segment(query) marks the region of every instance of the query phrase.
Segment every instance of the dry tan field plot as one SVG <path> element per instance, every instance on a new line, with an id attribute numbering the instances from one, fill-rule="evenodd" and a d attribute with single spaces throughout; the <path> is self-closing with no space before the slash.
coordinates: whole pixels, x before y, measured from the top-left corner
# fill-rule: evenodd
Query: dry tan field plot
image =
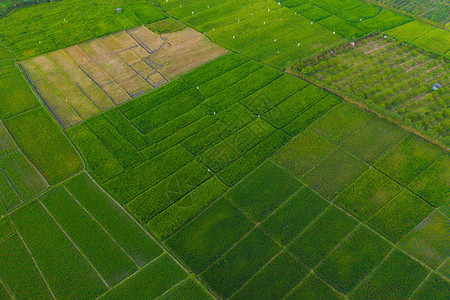
<path id="1" fill-rule="evenodd" d="M 66 129 L 101 112 L 132 99 L 160 86 L 193 69 L 226 53 L 226 50 L 210 42 L 205 36 L 190 28 L 167 34 L 156 34 L 146 27 L 142 26 L 85 42 L 27 60 L 21 63 L 30 80 L 59 121 Z"/>

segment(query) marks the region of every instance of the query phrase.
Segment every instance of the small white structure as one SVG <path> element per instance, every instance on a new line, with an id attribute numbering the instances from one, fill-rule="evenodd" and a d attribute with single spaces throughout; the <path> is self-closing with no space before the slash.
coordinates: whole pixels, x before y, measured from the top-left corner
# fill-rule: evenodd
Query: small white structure
<path id="1" fill-rule="evenodd" d="M 432 87 L 433 91 L 436 91 L 442 87 L 440 85 L 436 83 L 436 85 L 435 83 Z"/>
<path id="2" fill-rule="evenodd" d="M 118 14 L 122 13 L 122 8 L 118 7 L 117 9 L 116 7 L 116 11 Z"/>

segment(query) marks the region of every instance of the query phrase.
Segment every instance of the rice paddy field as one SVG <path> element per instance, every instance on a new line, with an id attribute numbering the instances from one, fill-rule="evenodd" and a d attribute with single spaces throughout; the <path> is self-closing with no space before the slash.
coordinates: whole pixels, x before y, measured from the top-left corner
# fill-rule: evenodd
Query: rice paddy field
<path id="1" fill-rule="evenodd" d="M 13 9 L 0 20 L 0 299 L 446 299 L 450 298 L 450 160 L 448 152 L 449 99 L 448 84 L 449 31 L 397 10 L 358 0 L 292 0 L 280 1 L 240 0 L 94 1 L 64 0 Z"/>

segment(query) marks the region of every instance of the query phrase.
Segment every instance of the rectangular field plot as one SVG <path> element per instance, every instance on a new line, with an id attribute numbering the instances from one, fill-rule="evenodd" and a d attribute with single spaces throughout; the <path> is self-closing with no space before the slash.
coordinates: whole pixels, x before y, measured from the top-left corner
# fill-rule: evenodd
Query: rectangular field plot
<path id="1" fill-rule="evenodd" d="M 335 300 L 346 299 L 343 297 L 322 280 L 312 273 L 310 275 L 291 291 L 289 295 L 286 299 L 292 300 L 297 299 L 324 299 Z"/>
<path id="2" fill-rule="evenodd" d="M 92 267 L 92 266 L 75 247 L 46 211 L 44 207 L 38 202 L 32 202 L 23 208 L 14 212 L 11 218 L 40 268 L 50 287 L 56 297 L 95 297 L 106 291 L 107 287 Z M 47 242 L 42 243 L 43 239 Z"/>
<path id="3" fill-rule="evenodd" d="M 334 203 L 344 208 L 362 220 L 366 220 L 382 207 L 403 189 L 397 184 L 397 183 L 373 168 L 370 168 L 353 182 L 342 192 L 335 198 Z"/>
<path id="4" fill-rule="evenodd" d="M 64 128 L 68 128 L 99 113 L 152 90 L 207 62 L 225 54 L 225 50 L 208 41 L 203 35 L 189 28 L 177 32 L 157 34 L 143 26 L 120 32 L 97 39 L 93 39 L 74 46 L 29 59 L 21 63 L 23 67 L 37 90 Z"/>
<path id="5" fill-rule="evenodd" d="M 165 300 L 188 300 L 193 299 L 204 300 L 208 300 L 215 299 L 211 295 L 206 293 L 205 289 L 201 287 L 192 279 L 186 279 L 182 282 L 171 288 L 161 295 L 158 299 Z"/>
<path id="6" fill-rule="evenodd" d="M 162 252 L 161 248 L 143 231 L 137 223 L 133 221 L 125 210 L 124 210 L 102 191 L 100 187 L 87 175 L 83 173 L 67 181 L 64 186 L 79 205 L 83 207 L 93 219 L 95 219 L 102 228 L 107 231 L 112 238 L 120 247 L 124 251 L 141 267 L 155 258 Z"/>
<path id="7" fill-rule="evenodd" d="M 315 266 L 334 248 L 356 227 L 357 222 L 340 210 L 330 205 L 330 207 L 292 241 L 288 246 L 288 250 L 296 256 L 302 263 L 311 268 Z"/>
<path id="8" fill-rule="evenodd" d="M 443 300 L 449 298 L 450 294 L 449 289 L 450 291 L 450 284 L 443 278 L 436 274 L 431 274 L 430 276 L 418 290 L 412 295 L 411 299 L 417 300 L 426 298 Z"/>
<path id="9" fill-rule="evenodd" d="M 45 178 L 49 184 L 54 184 L 61 181 L 78 172 L 83 168 L 83 163 L 78 153 L 50 115 L 42 108 L 24 113 L 5 121 L 5 125 L 18 146 Z"/>
<path id="10" fill-rule="evenodd" d="M 291 241 L 294 237 L 316 218 L 329 204 L 307 187 L 302 187 L 296 194 L 292 196 L 285 202 L 264 221 L 261 226 L 273 235 L 272 236 L 284 245 Z"/>
<path id="11" fill-rule="evenodd" d="M 109 237 L 108 232 L 103 229 L 76 201 L 64 188 L 56 188 L 41 198 L 43 204 L 56 221 L 64 230 L 67 234 L 86 256 L 89 260 L 96 268 L 106 282 L 110 285 L 115 285 L 136 271 L 137 267 L 134 263 L 120 247 L 116 242 Z"/>
<path id="12" fill-rule="evenodd" d="M 263 299 L 267 297 L 269 299 L 280 299 L 286 295 L 290 289 L 291 289 L 305 277 L 307 273 L 307 269 L 290 254 L 286 252 L 283 252 L 273 259 L 270 263 L 265 266 L 244 286 L 231 298 L 234 299 Z"/>
<path id="13" fill-rule="evenodd" d="M 16 65 L 14 60 L 6 60 L 4 61 L 0 61 L 0 89 L 2 92 L 2 100 L 0 103 L 0 119 L 3 119 L 15 116 L 26 111 L 39 107 L 40 105 L 38 100 L 30 89 L 27 83 L 23 78 L 22 74 Z"/>
<path id="14" fill-rule="evenodd" d="M 315 190 L 324 197 L 330 200 L 339 194 L 343 189 L 357 178 L 369 167 L 342 149 L 339 148 L 330 153 L 315 167 L 308 173 L 303 176 L 303 180 L 313 189 Z"/>
<path id="15" fill-rule="evenodd" d="M 226 194 L 226 197 L 232 201 L 249 215 L 253 219 L 258 222 L 264 219 L 284 201 L 303 185 L 291 175 L 274 164 L 270 162 L 266 162 L 257 169 Z"/>
<path id="16" fill-rule="evenodd" d="M 163 240 L 178 230 L 182 226 L 194 217 L 212 202 L 218 198 L 227 190 L 227 186 L 220 182 L 216 177 L 212 177 L 185 196 L 171 205 L 148 222 L 147 225 L 151 232 L 159 239 Z"/>
<path id="17" fill-rule="evenodd" d="M 48 187 L 48 185 L 44 178 L 27 159 L 21 152 L 17 151 L 0 158 L 0 192 L 1 190 L 0 197 L 6 211 L 11 209 L 20 202 L 28 201 Z"/>
<path id="18" fill-rule="evenodd" d="M 361 128 L 353 135 L 343 143 L 343 146 L 349 150 L 350 152 L 367 162 L 372 163 L 385 153 L 391 148 L 399 142 L 406 136 L 407 132 L 400 129 L 398 126 L 380 118 L 372 118 L 365 126 Z"/>
<path id="19" fill-rule="evenodd" d="M 349 293 L 357 284 L 363 278 L 387 255 L 391 247 L 387 242 L 377 235 L 364 227 L 360 227 L 351 234 L 349 238 L 343 241 L 317 268 L 317 274 L 339 291 L 345 294 Z"/>
<path id="20" fill-rule="evenodd" d="M 221 198 L 194 220 L 187 225 L 166 241 L 165 244 L 195 272 L 200 273 L 217 259 L 229 248 L 247 233 L 253 226 L 249 219 L 225 199 Z"/>
<path id="21" fill-rule="evenodd" d="M 408 190 L 404 190 L 379 210 L 367 221 L 369 225 L 376 229 L 380 233 L 386 236 L 390 241 L 397 242 L 405 235 L 420 223 L 433 211 L 433 207 Z"/>
<path id="22" fill-rule="evenodd" d="M 450 241 L 448 233 L 450 229 L 450 220 L 438 211 L 436 211 L 412 231 L 402 239 L 400 243 L 401 247 L 417 258 L 426 263 L 431 267 L 436 268 L 449 258 L 450 252 L 448 245 Z"/>
<path id="23" fill-rule="evenodd" d="M 238 243 L 235 247 L 230 250 L 200 275 L 203 281 L 217 292 L 222 297 L 229 297 L 237 290 L 281 250 L 279 245 L 277 244 L 259 228 L 256 228 Z"/>
<path id="24" fill-rule="evenodd" d="M 450 170 L 448 166 L 450 165 L 450 158 L 448 154 L 443 154 L 423 172 L 410 183 L 409 188 L 421 196 L 433 206 L 438 207 L 442 205 L 450 199 Z"/>
<path id="25" fill-rule="evenodd" d="M 408 184 L 422 172 L 436 159 L 444 152 L 432 144 L 431 144 L 413 135 L 408 135 L 402 142 L 397 145 L 389 152 L 385 156 L 378 160 L 374 166 L 398 182 L 404 185 Z"/>
<path id="26" fill-rule="evenodd" d="M 398 250 L 394 250 L 375 272 L 370 275 L 366 281 L 362 284 L 352 293 L 351 298 L 360 299 L 368 298 L 372 299 L 399 298 L 406 298 L 410 296 L 415 289 L 424 280 L 428 273 L 427 269 Z"/>
<path id="27" fill-rule="evenodd" d="M 173 286 L 182 281 L 187 275 L 176 262 L 171 259 L 167 254 L 163 254 L 154 261 L 147 265 L 141 270 L 100 297 L 100 299 L 122 299 L 125 297 L 131 297 L 135 299 L 153 299 L 163 294 Z"/>
<path id="28" fill-rule="evenodd" d="M 370 114 L 357 108 L 349 103 L 343 102 L 330 110 L 318 120 L 312 124 L 310 128 L 318 134 L 339 145 L 348 138 L 360 128 L 374 117 Z"/>
<path id="29" fill-rule="evenodd" d="M 417 130 L 433 139 L 438 139 L 445 144 L 446 129 L 445 118 L 440 112 L 446 107 L 445 101 L 440 101 L 448 96 L 449 72 L 449 65 L 447 59 L 418 48 L 381 35 L 370 36 L 334 50 L 333 54 L 327 53 L 293 67 L 293 70 L 318 82 L 322 82 L 332 90 L 345 95 L 364 104 L 370 109 L 394 119 L 402 124 Z M 415 32 L 415 26 L 410 28 L 405 28 L 405 32 Z M 431 88 L 434 84 L 438 84 L 442 87 L 435 91 Z M 436 42 L 437 47 L 441 47 L 442 43 L 438 38 Z M 442 30 L 449 36 L 448 31 Z M 402 26 L 393 30 L 400 30 Z M 423 43 L 431 43 L 429 40 Z"/>
<path id="30" fill-rule="evenodd" d="M 274 154 L 273 159 L 274 161 L 290 171 L 294 176 L 300 177 L 306 173 L 319 163 L 322 158 L 335 149 L 335 147 L 332 143 L 318 135 L 314 132 L 310 130 L 305 130 L 305 131 L 296 136 L 278 151 Z"/>
<path id="31" fill-rule="evenodd" d="M 2 286 L 6 286 L 8 290 L 4 299 L 15 298 L 22 298 L 33 297 L 41 299 L 52 299 L 51 291 L 47 287 L 36 266 L 26 248 L 16 233 L 5 240 L 0 242 L 0 273 L 2 280 Z M 0 291 L 0 296 L 2 295 Z"/>

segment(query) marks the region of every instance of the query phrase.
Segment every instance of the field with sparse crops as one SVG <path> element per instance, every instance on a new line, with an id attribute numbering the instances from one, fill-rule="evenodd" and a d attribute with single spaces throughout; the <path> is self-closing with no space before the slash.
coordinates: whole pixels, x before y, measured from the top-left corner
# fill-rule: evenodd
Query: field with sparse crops
<path id="1" fill-rule="evenodd" d="M 418 4 L 396 9 L 396 1 L 336 0 L 229 0 L 111 0 L 65 0 L 57 1 L 0 1 L 0 278 L 0 299 L 448 299 L 450 295 L 450 190 L 448 61 L 450 33 L 426 19 L 445 24 L 445 13 L 435 14 Z M 441 2 L 426 1 L 438 8 Z"/>

